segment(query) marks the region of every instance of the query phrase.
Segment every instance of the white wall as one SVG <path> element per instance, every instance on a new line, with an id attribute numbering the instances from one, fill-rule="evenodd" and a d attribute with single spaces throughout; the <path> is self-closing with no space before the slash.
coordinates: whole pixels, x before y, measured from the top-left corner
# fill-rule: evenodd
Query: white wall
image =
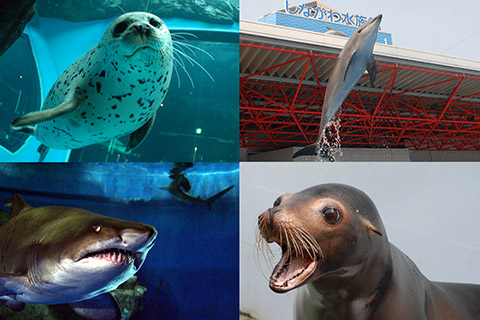
<path id="1" fill-rule="evenodd" d="M 330 183 L 344 183 L 359 188 L 368 194 L 375 203 L 385 225 L 390 242 L 396 245 L 414 261 L 423 273 L 431 280 L 475 283 L 480 285 L 480 234 L 478 230 L 480 225 L 480 163 L 244 163 L 240 163 L 240 309 L 247 312 L 261 320 L 291 320 L 294 292 L 282 295 L 272 292 L 268 287 L 268 280 L 271 270 L 260 257 L 258 267 L 255 262 L 254 233 L 257 216 L 272 205 L 276 198 L 283 193 L 292 193 L 317 184 Z M 271 263 L 276 264 L 280 258 L 278 254 Z"/>

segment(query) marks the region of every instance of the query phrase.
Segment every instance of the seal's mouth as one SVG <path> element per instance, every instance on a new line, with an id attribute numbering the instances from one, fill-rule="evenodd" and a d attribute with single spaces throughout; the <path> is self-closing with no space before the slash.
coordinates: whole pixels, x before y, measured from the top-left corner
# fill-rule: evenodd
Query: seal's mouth
<path id="1" fill-rule="evenodd" d="M 290 252 L 285 245 L 282 248 L 282 255 L 281 259 L 274 269 L 270 278 L 270 283 L 269 285 L 272 290 L 278 293 L 282 293 L 287 292 L 306 283 L 316 270 L 319 265 L 319 260 L 312 259 L 307 252 L 300 252 L 300 255 Z"/>
<path id="2" fill-rule="evenodd" d="M 139 46 L 129 55 L 127 55 L 125 56 L 129 58 L 135 55 L 139 52 L 145 50 L 150 50 L 157 51 L 159 50 L 149 45 L 141 45 L 143 46 Z"/>

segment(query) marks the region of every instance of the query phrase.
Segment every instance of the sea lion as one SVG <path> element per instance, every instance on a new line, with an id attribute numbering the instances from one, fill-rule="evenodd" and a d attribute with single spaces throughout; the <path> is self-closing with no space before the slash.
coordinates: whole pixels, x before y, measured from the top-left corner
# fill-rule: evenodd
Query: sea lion
<path id="1" fill-rule="evenodd" d="M 55 83 L 48 94 L 43 105 L 43 110 L 28 113 L 13 121 L 11 129 L 34 135 L 43 145 L 38 150 L 45 155 L 49 148 L 62 149 L 73 149 L 107 141 L 130 134 L 129 140 L 125 151 L 130 151 L 139 145 L 144 139 L 153 125 L 156 113 L 167 93 L 171 79 L 173 64 L 173 47 L 170 33 L 163 21 L 153 14 L 142 12 L 125 13 L 112 22 L 99 43 L 65 70 Z"/>
<path id="2" fill-rule="evenodd" d="M 274 269 L 270 278 L 270 288 L 279 293 L 285 292 L 298 288 L 295 304 L 295 318 L 305 320 L 315 319 L 390 320 L 415 320 L 419 319 L 438 320 L 459 320 L 478 319 L 480 312 L 480 285 L 432 282 L 428 280 L 408 257 L 393 245 L 389 243 L 384 227 L 374 203 L 366 194 L 356 188 L 339 184 L 325 184 L 312 187 L 297 193 L 283 195 L 276 200 L 272 208 L 268 209 L 258 217 L 258 225 L 261 237 L 268 242 L 275 242 L 282 247 L 282 258 Z"/>

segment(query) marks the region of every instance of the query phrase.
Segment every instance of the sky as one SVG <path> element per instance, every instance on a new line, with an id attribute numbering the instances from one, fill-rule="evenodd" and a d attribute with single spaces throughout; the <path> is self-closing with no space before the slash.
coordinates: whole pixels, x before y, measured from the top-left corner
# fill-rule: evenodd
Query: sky
<path id="1" fill-rule="evenodd" d="M 449 1 L 445 0 L 410 0 L 396 1 L 374 0 L 365 1 L 353 0 L 323 0 L 322 3 L 339 11 L 372 17 L 382 13 L 383 17 L 381 25 L 382 31 L 392 33 L 393 45 L 417 50 L 476 60 L 480 60 L 480 1 L 466 0 Z M 285 7 L 285 0 L 240 0 L 240 19 L 256 21 L 265 14 Z M 309 0 L 289 0 L 289 6 L 312 2 Z"/>

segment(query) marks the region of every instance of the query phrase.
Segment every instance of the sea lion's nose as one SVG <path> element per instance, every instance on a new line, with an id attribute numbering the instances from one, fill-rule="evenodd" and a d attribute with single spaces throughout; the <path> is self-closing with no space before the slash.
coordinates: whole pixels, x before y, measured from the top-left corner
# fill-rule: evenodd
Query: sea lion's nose
<path id="1" fill-rule="evenodd" d="M 281 210 L 279 207 L 268 208 L 268 214 L 269 226 L 272 227 L 273 227 L 273 223 L 274 215 Z"/>

